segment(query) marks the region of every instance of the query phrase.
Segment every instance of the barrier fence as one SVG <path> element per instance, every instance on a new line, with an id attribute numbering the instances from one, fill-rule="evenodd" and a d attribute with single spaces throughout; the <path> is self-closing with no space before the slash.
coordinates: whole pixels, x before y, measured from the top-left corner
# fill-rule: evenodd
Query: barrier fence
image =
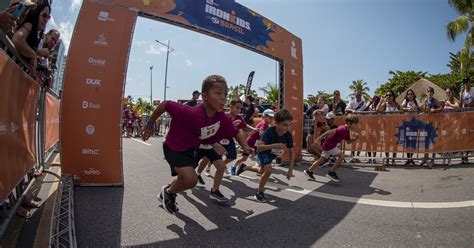
<path id="1" fill-rule="evenodd" d="M 34 168 L 41 171 L 44 165 L 48 163 L 58 146 L 59 138 L 59 110 L 60 102 L 57 95 L 46 87 L 32 79 L 26 72 L 28 67 L 22 59 L 13 56 L 15 50 L 8 44 L 3 43 L 6 37 L 0 33 L 1 40 L 0 55 L 0 182 L 0 240 L 8 224 L 22 200 L 25 193 L 35 180 L 29 173 Z"/>

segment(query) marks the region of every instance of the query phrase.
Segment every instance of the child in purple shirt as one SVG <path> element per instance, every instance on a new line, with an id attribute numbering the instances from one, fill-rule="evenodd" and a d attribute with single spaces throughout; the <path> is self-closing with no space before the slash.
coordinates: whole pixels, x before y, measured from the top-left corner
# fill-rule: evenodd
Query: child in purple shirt
<path id="1" fill-rule="evenodd" d="M 339 178 L 335 172 L 340 165 L 344 158 L 344 153 L 338 148 L 337 144 L 344 140 L 349 144 L 356 140 L 358 137 L 358 135 L 354 133 L 351 134 L 358 122 L 358 117 L 353 114 L 348 114 L 345 120 L 346 124 L 338 127 L 338 128 L 327 131 L 322 135 L 317 138 L 315 142 L 318 146 L 320 144 L 322 139 L 326 138 L 323 143 L 321 157 L 315 162 L 306 170 L 304 170 L 304 174 L 311 179 L 315 181 L 315 178 L 312 171 L 317 167 L 325 163 L 330 156 L 338 156 L 337 160 L 329 171 L 327 175 L 328 178 L 334 181 L 339 181 Z"/>
<path id="2" fill-rule="evenodd" d="M 176 206 L 175 199 L 178 193 L 194 187 L 198 180 L 194 169 L 197 165 L 194 159 L 195 148 L 204 140 L 208 141 L 218 154 L 222 155 L 225 151 L 216 143 L 222 139 L 235 137 L 245 151 L 250 151 L 244 138 L 233 125 L 231 119 L 223 112 L 228 90 L 226 80 L 221 76 L 213 75 L 206 78 L 202 84 L 202 95 L 203 103 L 194 107 L 189 106 L 170 101 L 164 101 L 156 108 L 142 131 L 142 139 L 145 141 L 151 136 L 154 130 L 154 124 L 157 118 L 161 116 L 165 111 L 169 113 L 172 118 L 169 131 L 163 145 L 163 149 L 165 157 L 170 166 L 172 176 L 178 176 L 168 185 L 163 186 L 159 198 L 162 200 L 164 209 L 170 213 L 174 214 L 178 210 Z"/>

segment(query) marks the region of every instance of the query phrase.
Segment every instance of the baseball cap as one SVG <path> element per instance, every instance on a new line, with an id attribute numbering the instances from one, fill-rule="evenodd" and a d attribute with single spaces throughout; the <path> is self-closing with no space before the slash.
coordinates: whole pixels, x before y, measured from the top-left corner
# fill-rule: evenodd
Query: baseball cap
<path id="1" fill-rule="evenodd" d="M 11 0 L 10 3 L 11 4 L 19 3 L 23 3 L 26 7 L 29 7 L 36 8 L 37 4 L 36 5 L 36 0 Z"/>
<path id="2" fill-rule="evenodd" d="M 263 114 L 266 115 L 273 117 L 274 117 L 275 114 L 273 110 L 269 109 L 265 109 L 267 110 L 264 110 Z"/>
<path id="3" fill-rule="evenodd" d="M 334 119 L 336 117 L 334 113 L 332 112 L 328 112 L 330 113 L 327 113 L 325 118 L 328 119 Z"/>
<path id="4" fill-rule="evenodd" d="M 194 90 L 192 94 L 194 95 L 198 95 L 201 93 L 197 90 L 195 90 L 195 92 Z"/>

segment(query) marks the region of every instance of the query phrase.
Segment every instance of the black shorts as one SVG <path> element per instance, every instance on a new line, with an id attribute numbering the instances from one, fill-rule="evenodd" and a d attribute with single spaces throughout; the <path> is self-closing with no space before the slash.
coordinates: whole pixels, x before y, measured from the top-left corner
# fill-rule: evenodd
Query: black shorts
<path id="1" fill-rule="evenodd" d="M 227 152 L 226 156 L 226 160 L 227 159 L 235 160 L 237 157 L 237 152 L 235 143 L 234 139 L 230 139 L 229 144 L 227 145 L 223 145 Z"/>
<path id="2" fill-rule="evenodd" d="M 179 152 L 173 151 L 167 146 L 165 141 L 163 145 L 163 150 L 165 158 L 170 166 L 172 176 L 176 176 L 177 174 L 175 168 L 176 167 L 180 168 L 185 167 L 192 167 L 196 168 L 197 164 L 194 159 L 195 152 L 196 148 L 191 148 L 185 151 Z"/>
<path id="3" fill-rule="evenodd" d="M 222 156 L 218 155 L 216 151 L 212 148 L 213 149 L 205 149 L 197 148 L 194 155 L 194 160 L 196 164 L 204 157 L 207 157 L 210 161 L 212 164 L 214 161 L 221 160 L 222 160 Z"/>

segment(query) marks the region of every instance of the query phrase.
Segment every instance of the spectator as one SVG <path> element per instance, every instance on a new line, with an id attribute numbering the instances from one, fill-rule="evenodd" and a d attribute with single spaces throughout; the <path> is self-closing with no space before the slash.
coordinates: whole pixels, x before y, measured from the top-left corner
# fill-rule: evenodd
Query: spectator
<path id="1" fill-rule="evenodd" d="M 30 72 L 32 77 L 36 78 L 37 59 L 38 57 L 36 53 L 37 49 L 42 37 L 47 23 L 50 18 L 50 14 L 51 10 L 48 2 L 44 0 L 43 4 L 36 9 L 29 12 L 24 21 L 15 32 L 12 37 L 12 41 L 21 55 L 22 55 L 28 59 L 30 64 Z"/>
<path id="2" fill-rule="evenodd" d="M 329 108 L 329 107 L 325 102 L 324 98 L 321 95 L 318 99 L 318 100 L 319 101 L 306 111 L 306 115 L 313 117 L 314 116 L 320 114 L 325 114 L 328 112 Z"/>
<path id="3" fill-rule="evenodd" d="M 9 32 L 15 28 L 18 18 L 12 15 L 12 13 L 16 8 L 16 6 L 13 6 L 1 11 L 0 12 L 0 29 L 4 31 L 5 32 Z"/>
<path id="4" fill-rule="evenodd" d="M 367 111 L 376 111 L 376 109 L 380 101 L 380 97 L 376 95 L 374 95 L 371 101 L 368 102 L 365 109 Z"/>
<path id="5" fill-rule="evenodd" d="M 377 107 L 377 111 L 380 112 L 396 112 L 400 110 L 400 105 L 395 101 L 396 97 L 396 96 L 393 90 L 389 89 L 386 94 L 386 95 L 379 103 Z M 396 157 L 396 153 L 393 153 L 392 160 L 392 164 L 396 164 L 394 158 Z M 389 153 L 385 153 L 385 154 L 387 158 L 389 157 Z"/>
<path id="6" fill-rule="evenodd" d="M 464 78 L 463 81 L 461 89 L 461 93 L 460 95 L 461 97 L 460 106 L 464 108 L 469 107 L 474 107 L 474 88 L 471 87 L 471 82 L 469 78 Z"/>
<path id="7" fill-rule="evenodd" d="M 426 98 L 424 102 L 423 107 L 424 112 L 429 114 L 431 113 L 435 113 L 440 112 L 444 109 L 442 105 L 437 99 L 433 97 L 434 95 L 434 90 L 432 87 L 428 87 L 427 90 L 428 97 Z M 432 154 L 432 159 L 428 162 L 429 154 L 425 153 L 421 163 L 420 162 L 420 166 L 424 165 L 428 163 L 428 167 L 431 169 L 434 163 L 434 158 L 435 154 Z"/>
<path id="8" fill-rule="evenodd" d="M 15 30 L 17 25 L 29 11 L 29 10 L 36 8 L 36 3 L 30 0 L 12 0 L 11 2 L 7 0 L 2 0 L 0 6 L 0 27 L 5 33 L 9 33 Z M 19 16 L 13 16 L 13 12 L 16 10 L 19 3 L 22 3 L 25 7 L 23 13 Z"/>
<path id="9" fill-rule="evenodd" d="M 251 95 L 247 96 L 245 101 L 248 107 L 247 108 L 244 115 L 244 119 L 248 125 L 253 125 L 253 120 L 258 114 L 259 113 L 258 110 L 253 103 L 254 99 Z"/>
<path id="10" fill-rule="evenodd" d="M 446 98 L 444 104 L 444 112 L 450 112 L 455 109 L 460 108 L 460 106 L 459 102 L 455 100 L 453 95 L 450 89 L 446 89 Z"/>
<path id="11" fill-rule="evenodd" d="M 345 102 L 341 100 L 341 96 L 339 91 L 337 90 L 335 90 L 333 94 L 334 99 L 334 103 L 329 106 L 329 111 L 331 111 L 335 113 L 337 115 L 344 115 L 344 112 L 346 108 L 346 104 Z"/>
<path id="12" fill-rule="evenodd" d="M 261 106 L 260 99 L 261 98 L 257 97 L 255 99 L 255 105 L 259 112 L 259 113 L 263 113 L 264 112 L 266 108 L 262 105 Z"/>
<path id="13" fill-rule="evenodd" d="M 200 93 L 198 90 L 194 90 L 196 91 L 193 91 L 192 95 L 192 99 L 189 101 L 185 103 L 185 105 L 192 106 L 196 106 L 197 104 L 197 100 L 199 99 Z"/>
<path id="14" fill-rule="evenodd" d="M 347 113 L 354 113 L 358 111 L 363 111 L 366 109 L 366 105 L 364 100 L 362 98 L 362 94 L 361 90 L 355 90 L 354 95 L 355 93 L 355 97 L 349 104 L 346 108 L 345 111 Z"/>
<path id="15" fill-rule="evenodd" d="M 51 29 L 44 37 L 41 41 L 37 50 L 37 55 L 38 55 L 43 58 L 40 59 L 42 65 L 49 67 L 49 58 L 52 54 L 53 50 L 59 41 L 60 35 L 59 31 L 55 29 Z"/>
<path id="16" fill-rule="evenodd" d="M 413 90 L 411 89 L 409 89 L 406 93 L 405 99 L 403 101 L 401 107 L 402 110 L 409 112 L 415 111 L 419 111 L 422 107 L 422 105 L 421 103 L 416 96 Z"/>

